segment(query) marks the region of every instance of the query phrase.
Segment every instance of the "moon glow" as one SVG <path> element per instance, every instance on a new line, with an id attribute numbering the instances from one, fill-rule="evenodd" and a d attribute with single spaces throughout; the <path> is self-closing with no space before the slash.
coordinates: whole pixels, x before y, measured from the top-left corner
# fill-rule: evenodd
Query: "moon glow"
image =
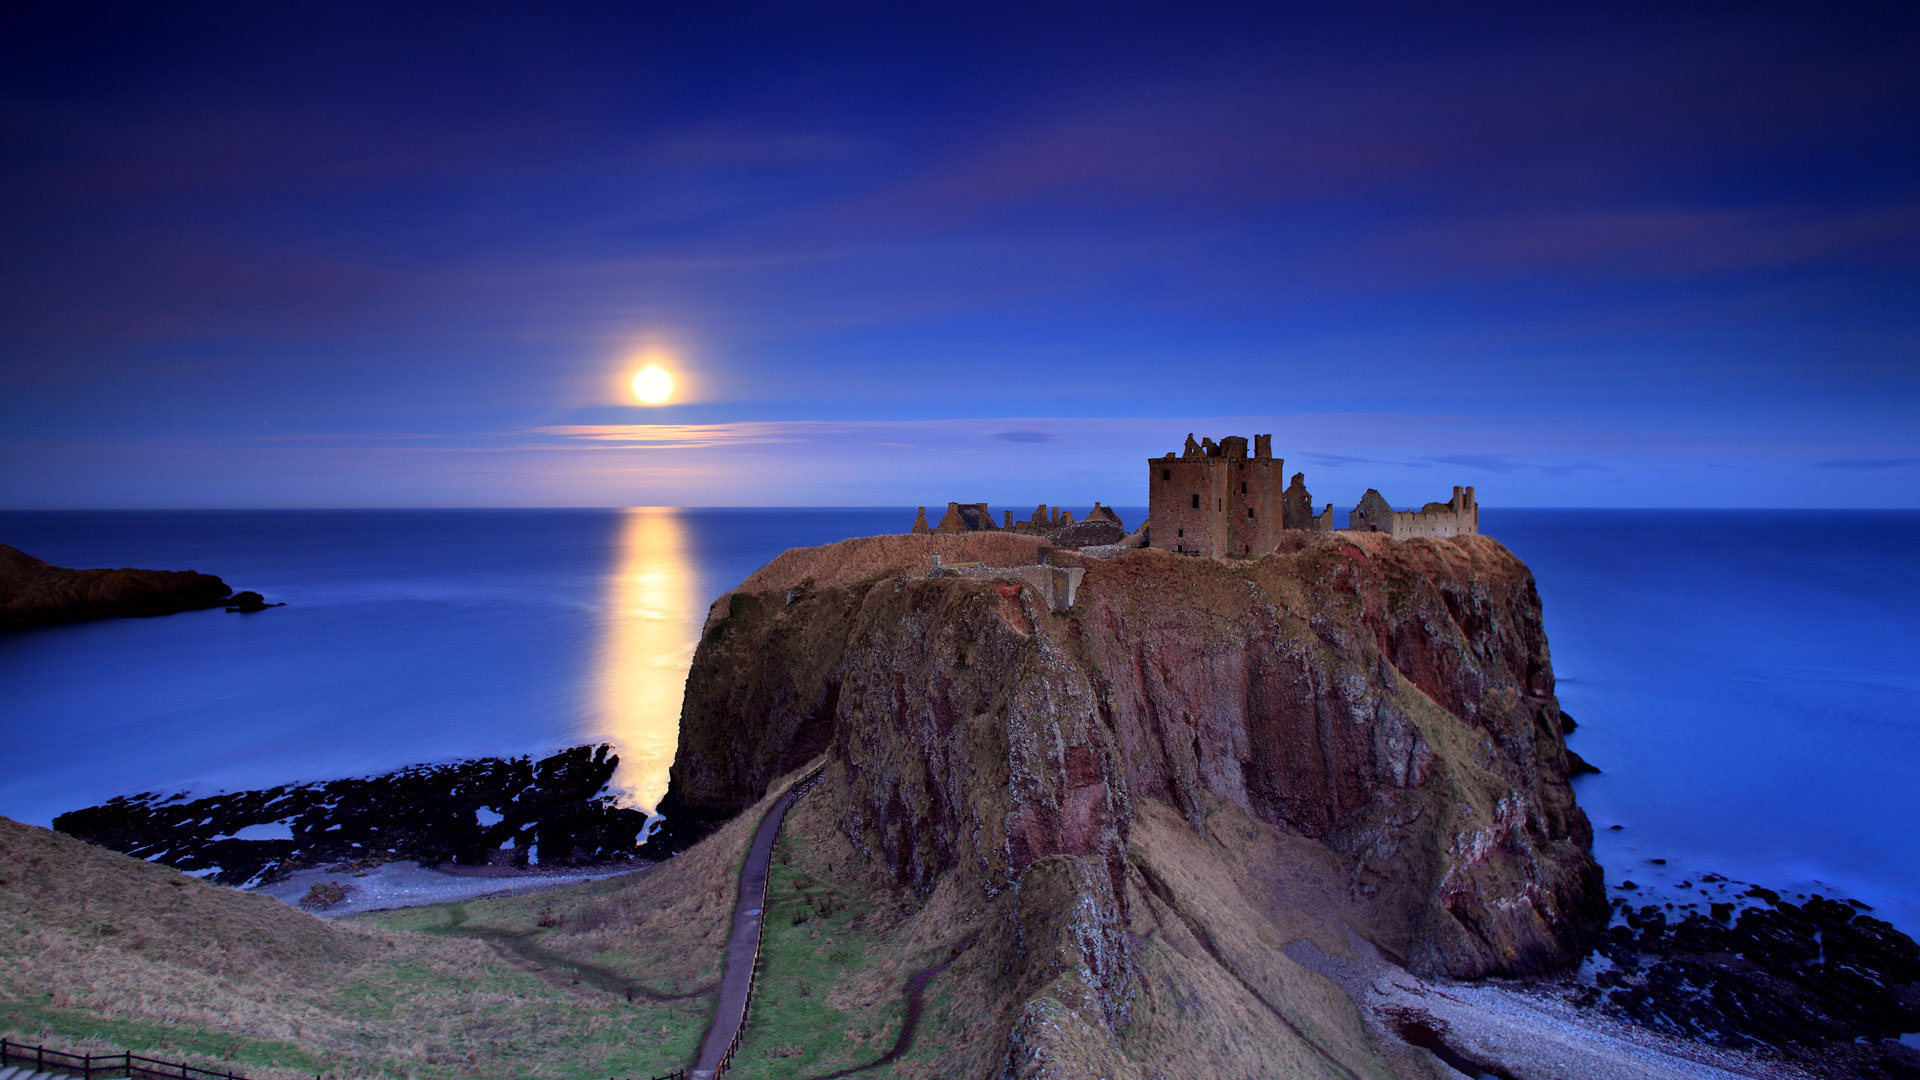
<path id="1" fill-rule="evenodd" d="M 658 365 L 650 364 L 638 371 L 632 378 L 631 387 L 636 398 L 643 403 L 653 405 L 665 403 L 671 396 L 676 385 L 672 374 Z"/>

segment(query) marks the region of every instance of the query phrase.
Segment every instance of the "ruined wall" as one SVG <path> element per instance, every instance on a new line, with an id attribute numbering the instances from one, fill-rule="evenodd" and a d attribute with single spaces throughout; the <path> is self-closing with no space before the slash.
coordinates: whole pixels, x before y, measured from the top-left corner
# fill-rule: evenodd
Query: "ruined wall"
<path id="1" fill-rule="evenodd" d="M 963 504 L 949 501 L 947 511 L 934 531 L 947 534 L 978 531 L 998 530 L 986 502 Z"/>
<path id="2" fill-rule="evenodd" d="M 1369 489 L 1349 516 L 1349 530 L 1384 533 L 1396 539 L 1419 537 L 1441 538 L 1478 534 L 1478 509 L 1473 487 L 1456 486 L 1448 503 L 1429 502 L 1420 511 L 1397 511 L 1375 490 Z"/>
<path id="3" fill-rule="evenodd" d="M 1287 489 L 1282 493 L 1281 516 L 1283 529 L 1316 529 L 1316 520 L 1312 508 L 1312 498 L 1304 483 L 1304 473 L 1295 473 Z"/>
<path id="4" fill-rule="evenodd" d="M 1066 612 L 1074 603 L 1081 583 L 1087 571 L 1082 567 L 1070 567 L 1042 564 L 1007 567 L 991 567 L 980 564 L 945 565 L 936 553 L 928 577 L 955 576 L 991 581 L 1021 581 L 1030 587 L 1052 613 Z"/>
<path id="5" fill-rule="evenodd" d="M 1076 523 L 1074 512 L 1040 504 L 1030 519 L 1015 520 L 1012 511 L 1003 511 L 1002 523 L 996 524 L 987 503 L 967 503 L 949 502 L 945 513 L 937 526 L 928 527 L 925 507 L 919 508 L 910 532 L 916 534 L 936 532 L 948 535 L 981 531 L 1008 531 L 1031 535 L 1052 537 Z M 1113 527 L 1116 539 L 1126 534 L 1124 524 L 1113 509 L 1095 501 L 1092 510 L 1080 524 L 1097 523 Z"/>

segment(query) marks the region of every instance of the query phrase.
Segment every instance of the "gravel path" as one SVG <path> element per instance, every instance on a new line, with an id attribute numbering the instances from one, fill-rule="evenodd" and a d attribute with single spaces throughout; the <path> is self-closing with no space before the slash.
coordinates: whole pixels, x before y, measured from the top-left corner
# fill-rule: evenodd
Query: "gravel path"
<path id="1" fill-rule="evenodd" d="M 411 862 L 392 862 L 358 873 L 319 869 L 299 871 L 274 884 L 250 889 L 296 907 L 314 885 L 335 882 L 348 888 L 346 899 L 320 910 L 303 909 L 326 919 L 375 911 L 471 900 L 491 896 L 544 891 L 642 871 L 654 864 L 649 863 L 615 869 L 570 873 L 537 873 L 496 876 L 450 873 L 419 866 Z"/>

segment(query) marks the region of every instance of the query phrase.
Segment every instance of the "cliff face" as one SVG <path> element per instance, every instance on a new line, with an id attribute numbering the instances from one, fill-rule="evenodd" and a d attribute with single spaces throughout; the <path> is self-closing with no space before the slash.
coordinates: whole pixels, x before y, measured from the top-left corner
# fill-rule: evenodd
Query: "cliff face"
<path id="1" fill-rule="evenodd" d="M 1199 835 L 1219 805 L 1330 850 L 1346 869 L 1348 898 L 1369 914 L 1360 931 L 1419 970 L 1465 976 L 1527 973 L 1569 963 L 1606 911 L 1586 817 L 1574 806 L 1538 597 L 1529 571 L 1497 542 L 1482 537 L 1396 542 L 1374 536 L 1297 534 L 1284 551 L 1245 565 L 1137 550 L 1108 561 L 1089 560 L 1075 608 L 1056 616 L 1017 582 L 923 577 L 932 552 L 1006 565 L 1031 552 L 970 552 L 963 537 L 879 537 L 788 554 L 715 603 L 691 672 L 667 813 L 722 816 L 753 802 L 776 774 L 825 749 L 845 795 L 841 830 L 901 883 L 924 897 L 953 874 L 988 901 L 1005 891 L 1060 907 L 1080 994 L 1042 994 L 1097 1027 L 1123 1029 L 1134 994 L 1133 909 L 1158 888 L 1129 835 L 1144 807 L 1167 805 Z M 1051 968 L 1024 976 L 1036 986 L 1063 977 Z"/>
<path id="2" fill-rule="evenodd" d="M 132 569 L 101 569 L 75 570 L 55 566 L 0 543 L 0 630 L 119 616 L 150 616 L 211 607 L 225 602 L 232 591 L 219 577 L 188 571 L 179 572 Z"/>

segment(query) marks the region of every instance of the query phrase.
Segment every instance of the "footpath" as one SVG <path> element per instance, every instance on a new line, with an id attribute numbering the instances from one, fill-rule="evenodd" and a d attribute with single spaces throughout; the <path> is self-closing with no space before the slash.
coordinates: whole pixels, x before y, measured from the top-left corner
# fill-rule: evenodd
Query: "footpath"
<path id="1" fill-rule="evenodd" d="M 745 1028 L 758 964 L 764 906 L 773 847 L 787 812 L 818 781 L 824 766 L 790 787 L 770 808 L 753 837 L 741 874 L 714 1017 L 688 1075 L 691 1080 L 712 1080 L 728 1068 Z"/>

